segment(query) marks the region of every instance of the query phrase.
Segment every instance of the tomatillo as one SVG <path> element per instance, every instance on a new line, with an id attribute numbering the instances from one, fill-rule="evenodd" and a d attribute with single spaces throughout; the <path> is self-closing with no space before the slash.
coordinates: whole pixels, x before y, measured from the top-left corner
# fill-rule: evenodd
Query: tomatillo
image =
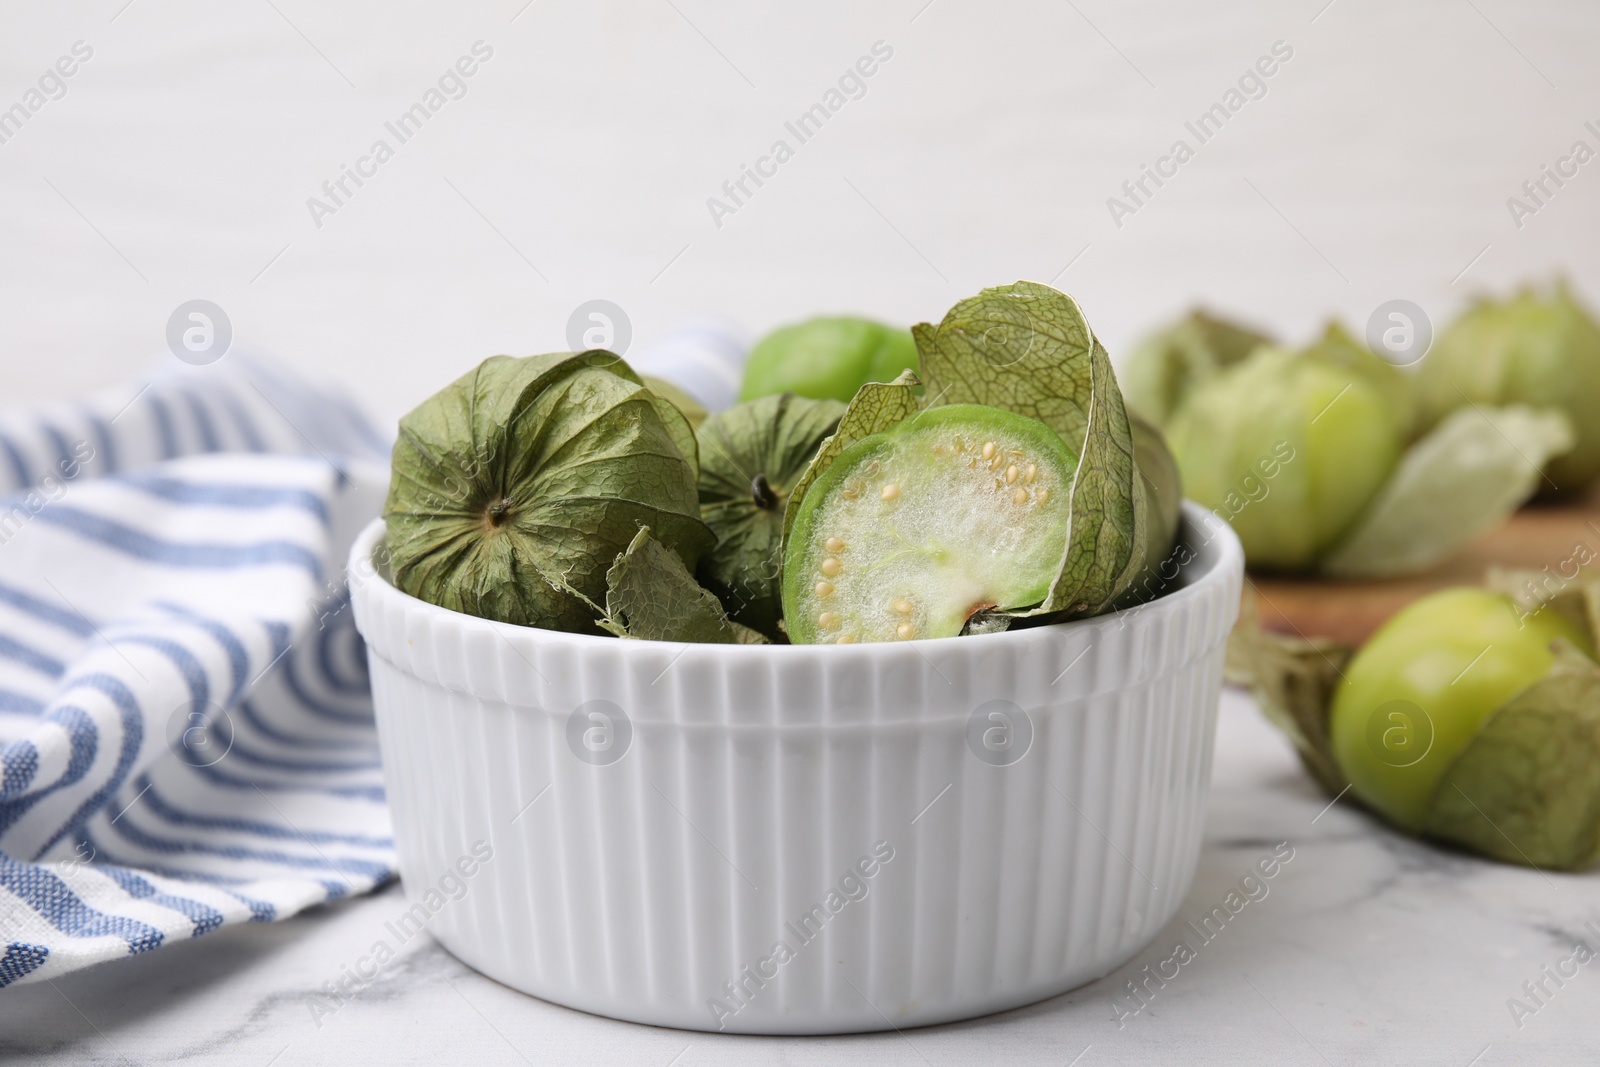
<path id="1" fill-rule="evenodd" d="M 785 508 L 789 495 L 824 440 L 835 431 L 846 406 L 837 402 L 780 394 L 745 403 L 709 417 L 697 433 L 701 459 L 699 491 L 701 517 L 716 537 L 716 545 L 702 558 L 696 577 L 721 600 L 731 619 L 776 640 L 780 637 L 782 542 Z"/>
<path id="2" fill-rule="evenodd" d="M 1079 459 L 1050 427 L 1026 416 L 978 404 L 954 404 L 922 411 L 882 433 L 867 436 L 843 451 L 805 494 L 786 540 L 782 585 L 785 624 L 794 643 L 857 643 L 957 636 L 971 616 L 988 609 L 1014 610 L 1043 602 L 1060 571 L 1069 531 L 1072 481 Z"/>
<path id="3" fill-rule="evenodd" d="M 1196 308 L 1183 318 L 1142 340 L 1134 348 L 1121 375 L 1123 392 L 1128 405 L 1158 426 L 1165 426 L 1194 387 L 1230 366 L 1239 363 L 1259 347 L 1273 344 L 1272 338 L 1249 327 Z"/>
<path id="4" fill-rule="evenodd" d="M 1358 798 L 1400 827 L 1414 833 L 1424 830 L 1433 796 L 1441 781 L 1486 720 L 1519 692 L 1543 678 L 1556 660 L 1551 643 L 1561 637 L 1592 655 L 1587 636 L 1557 611 L 1544 610 L 1523 616 L 1509 597 L 1485 589 L 1459 588 L 1432 593 L 1401 610 L 1373 635 L 1349 663 L 1334 695 L 1329 725 L 1334 757 Z"/>
<path id="5" fill-rule="evenodd" d="M 1201 383 L 1179 409 L 1166 434 L 1179 465 L 1186 494 L 1231 522 L 1253 567 L 1291 571 L 1309 568 L 1346 533 L 1393 471 L 1401 453 L 1402 435 L 1391 403 L 1364 374 L 1312 353 L 1262 347 L 1248 358 Z"/>
<path id="6" fill-rule="evenodd" d="M 818 317 L 774 330 L 755 345 L 746 366 L 739 400 L 744 401 L 786 392 L 813 399 L 851 400 L 860 387 L 869 382 L 891 382 L 905 370 L 918 368 L 917 350 L 911 332 L 859 317 Z"/>
<path id="7" fill-rule="evenodd" d="M 1548 295 L 1526 290 L 1504 301 L 1480 300 L 1445 331 L 1419 368 L 1418 383 L 1426 421 L 1434 424 L 1461 406 L 1518 404 L 1565 410 L 1577 435 L 1576 448 L 1551 460 L 1545 470 L 1548 483 L 1563 491 L 1579 491 L 1600 477 L 1600 374 L 1600 325 L 1564 284 Z"/>

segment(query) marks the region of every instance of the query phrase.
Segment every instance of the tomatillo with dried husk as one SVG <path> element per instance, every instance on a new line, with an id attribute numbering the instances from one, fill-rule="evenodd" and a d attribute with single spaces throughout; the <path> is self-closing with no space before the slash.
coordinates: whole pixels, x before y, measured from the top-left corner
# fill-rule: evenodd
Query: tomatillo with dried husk
<path id="1" fill-rule="evenodd" d="M 835 400 L 814 400 L 786 393 L 754 400 L 709 417 L 697 432 L 701 464 L 699 480 L 700 514 L 717 539 L 713 548 L 702 558 L 696 577 L 720 599 L 731 619 L 776 640 L 780 635 L 783 526 L 788 496 L 823 442 L 837 427 L 846 405 Z"/>
<path id="2" fill-rule="evenodd" d="M 1557 658 L 1555 643 L 1561 640 L 1590 653 L 1588 634 L 1556 610 L 1521 612 L 1509 597 L 1487 589 L 1456 588 L 1429 595 L 1404 608 L 1375 633 L 1346 666 L 1333 698 L 1328 730 L 1335 759 L 1359 800 L 1410 832 L 1426 832 L 1441 783 L 1488 718 L 1549 673 Z M 1537 773 L 1525 783 L 1537 789 Z"/>
<path id="3" fill-rule="evenodd" d="M 1474 405 L 1456 411 L 1412 441 L 1419 419 L 1412 378 L 1373 354 L 1335 322 L 1312 344 L 1295 352 L 1268 346 L 1197 384 L 1180 401 L 1166 432 L 1189 495 L 1233 524 L 1253 568 L 1351 578 L 1383 578 L 1426 571 L 1505 518 L 1539 489 L 1543 465 L 1573 448 L 1572 420 L 1555 408 Z"/>
<path id="4" fill-rule="evenodd" d="M 691 571 L 713 539 L 698 515 L 696 442 L 688 421 L 674 405 L 652 392 L 621 359 L 605 351 L 520 357 L 494 356 L 402 417 L 393 451 L 391 485 L 384 508 L 389 569 L 398 588 L 432 604 L 497 621 L 595 634 L 607 591 L 607 571 L 644 526 Z"/>
<path id="5" fill-rule="evenodd" d="M 1339 642 L 1265 632 L 1248 606 L 1228 650 L 1230 677 L 1250 685 L 1262 712 L 1290 738 L 1307 768 L 1335 801 L 1348 793 L 1405 832 L 1447 841 L 1504 862 L 1572 871 L 1600 861 L 1600 667 L 1593 655 L 1600 629 L 1600 579 L 1578 571 L 1552 581 L 1551 572 L 1492 571 L 1484 588 L 1454 588 L 1427 595 L 1396 614 L 1357 651 Z"/>
<path id="6" fill-rule="evenodd" d="M 1164 426 L 1176 412 L 1185 397 L 1202 382 L 1245 359 L 1258 348 L 1274 343 L 1271 337 L 1250 326 L 1198 309 L 1141 340 L 1130 353 L 1123 376 L 1123 391 L 1130 407 L 1158 426 Z"/>
<path id="7" fill-rule="evenodd" d="M 1545 468 L 1545 490 L 1578 491 L 1600 478 L 1600 326 L 1563 283 L 1548 295 L 1527 289 L 1504 301 L 1482 299 L 1471 307 L 1443 333 L 1419 366 L 1418 385 L 1425 422 L 1435 424 L 1460 407 L 1519 404 L 1563 410 L 1576 434 L 1575 448 L 1550 460 Z"/>
<path id="8" fill-rule="evenodd" d="M 1348 531 L 1392 473 L 1401 454 L 1402 433 L 1389 400 L 1364 375 L 1312 354 L 1264 347 L 1245 360 L 1202 383 L 1185 400 L 1167 429 L 1167 439 L 1177 458 L 1186 494 L 1229 520 L 1243 545 L 1248 563 L 1259 568 L 1294 571 L 1309 568 Z"/>
<path id="9" fill-rule="evenodd" d="M 679 386 L 665 379 L 649 375 L 642 375 L 641 380 L 645 386 L 657 395 L 673 404 L 684 416 L 692 428 L 697 432 L 709 416 L 709 412 L 700 402 Z"/>
<path id="10" fill-rule="evenodd" d="M 1078 459 L 1057 433 L 1039 421 L 1001 409 L 977 404 L 953 404 L 916 413 L 885 432 L 864 437 L 842 452 L 809 488 L 792 525 L 785 554 L 783 601 L 787 629 L 796 643 L 856 643 L 957 636 L 972 616 L 990 610 L 1012 611 L 1043 602 L 1060 570 L 1071 516 L 1070 493 Z"/>
<path id="11" fill-rule="evenodd" d="M 908 370 L 893 382 L 862 385 L 791 493 L 785 516 L 784 621 L 794 642 L 848 642 L 994 633 L 1013 625 L 1087 617 L 1113 608 L 1138 579 L 1150 541 L 1151 504 L 1129 420 L 1108 355 L 1073 298 L 1044 284 L 1022 281 L 985 290 L 954 305 L 939 322 L 914 326 L 921 376 Z M 842 588 L 834 579 L 848 573 L 849 592 L 824 607 Z M 851 545 L 863 550 L 851 567 Z"/>

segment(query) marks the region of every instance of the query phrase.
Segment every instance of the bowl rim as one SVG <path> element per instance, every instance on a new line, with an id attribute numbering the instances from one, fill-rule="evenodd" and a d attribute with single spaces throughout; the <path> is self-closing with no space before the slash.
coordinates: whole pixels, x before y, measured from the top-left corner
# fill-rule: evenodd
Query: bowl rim
<path id="1" fill-rule="evenodd" d="M 1207 596 L 1233 572 L 1244 573 L 1243 547 L 1229 524 L 1216 513 L 1191 500 L 1184 500 L 1177 544 L 1198 542 L 1191 561 L 1179 567 L 1191 576 L 1180 586 L 1130 606 L 1094 616 L 988 634 L 858 644 L 842 647 L 813 644 L 746 645 L 638 640 L 628 641 L 605 635 L 576 633 L 498 621 L 445 608 L 414 597 L 395 586 L 373 562 L 372 555 L 387 526 L 381 515 L 367 524 L 356 537 L 349 554 L 347 574 L 352 590 L 360 590 L 376 579 L 380 597 L 392 598 L 436 623 L 451 627 L 486 626 L 510 639 L 552 644 L 569 642 L 578 648 L 605 649 L 621 654 L 653 652 L 676 646 L 744 657 L 816 655 L 815 649 L 828 648 L 830 657 L 872 656 L 896 649 L 950 649 L 956 641 L 963 650 L 978 651 L 1000 642 L 1014 642 L 1033 634 L 1055 634 L 1112 625 L 1125 625 L 1128 619 L 1151 610 L 1165 615 L 1196 599 Z"/>

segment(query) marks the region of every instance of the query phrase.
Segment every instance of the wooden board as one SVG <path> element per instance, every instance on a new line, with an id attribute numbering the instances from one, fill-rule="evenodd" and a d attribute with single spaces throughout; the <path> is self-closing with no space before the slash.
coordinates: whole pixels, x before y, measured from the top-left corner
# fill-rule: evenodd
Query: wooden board
<path id="1" fill-rule="evenodd" d="M 1450 586 L 1479 584 L 1490 566 L 1558 572 L 1565 562 L 1570 574 L 1573 557 L 1600 559 L 1600 491 L 1599 487 L 1581 502 L 1556 504 L 1536 503 L 1522 509 L 1505 524 L 1473 541 L 1439 568 L 1424 574 L 1394 580 L 1349 582 L 1314 581 L 1253 573 L 1247 576 L 1244 596 L 1255 598 L 1263 625 L 1270 630 L 1359 644 L 1399 609 L 1428 592 Z"/>

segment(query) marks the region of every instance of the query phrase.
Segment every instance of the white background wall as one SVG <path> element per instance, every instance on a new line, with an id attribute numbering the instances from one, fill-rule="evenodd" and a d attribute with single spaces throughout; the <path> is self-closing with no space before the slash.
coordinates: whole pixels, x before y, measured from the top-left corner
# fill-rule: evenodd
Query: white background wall
<path id="1" fill-rule="evenodd" d="M 819 310 L 860 310 L 907 323 L 938 316 L 958 297 L 1019 277 L 1051 281 L 1077 295 L 1114 354 L 1156 321 L 1199 299 L 1300 336 L 1333 312 L 1360 322 L 1383 299 L 1409 296 L 1442 318 L 1477 290 L 1562 271 L 1600 300 L 1600 161 L 1592 162 L 1519 231 L 1505 205 L 1522 183 L 1600 125 L 1600 7 L 1586 2 L 1463 0 L 1207 3 L 980 3 L 970 0 L 766 4 L 679 0 L 314 4 L 306 0 L 18 2 L 0 7 L 0 109 L 12 104 L 78 39 L 95 54 L 0 152 L 0 403 L 30 402 L 119 385 L 163 354 L 165 320 L 180 301 L 208 297 L 229 311 L 239 344 L 362 387 L 375 413 L 390 419 L 487 354 L 563 349 L 566 318 L 580 301 L 605 296 L 630 312 L 638 346 L 694 313 L 729 314 L 756 330 Z M 1295 52 L 1256 99 L 1119 230 L 1105 203 L 1279 39 Z M 880 39 L 894 57 L 742 210 L 716 227 L 705 202 Z M 352 200 L 317 228 L 305 203 L 480 38 L 494 57 Z"/>

